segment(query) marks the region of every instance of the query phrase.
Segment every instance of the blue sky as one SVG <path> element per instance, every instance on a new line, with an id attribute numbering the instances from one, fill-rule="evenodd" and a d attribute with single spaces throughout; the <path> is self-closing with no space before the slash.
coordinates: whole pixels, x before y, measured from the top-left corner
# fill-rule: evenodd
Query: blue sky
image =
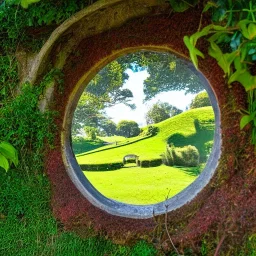
<path id="1" fill-rule="evenodd" d="M 130 102 L 136 104 L 136 109 L 132 110 L 128 107 L 123 104 L 118 104 L 110 108 L 106 108 L 105 110 L 108 116 L 111 117 L 114 122 L 117 123 L 121 120 L 132 120 L 136 121 L 139 125 L 141 127 L 145 126 L 146 124 L 145 116 L 150 106 L 157 102 L 159 100 L 163 102 L 167 102 L 176 107 L 180 109 L 185 110 L 187 106 L 191 103 L 191 100 L 196 96 L 193 94 L 189 94 L 185 95 L 184 91 L 173 91 L 160 93 L 153 99 L 143 104 L 144 95 L 143 90 L 143 82 L 149 75 L 146 70 L 134 73 L 132 70 L 127 70 L 129 77 L 128 81 L 124 84 L 123 88 L 127 88 L 131 90 L 133 94 L 134 99 Z"/>

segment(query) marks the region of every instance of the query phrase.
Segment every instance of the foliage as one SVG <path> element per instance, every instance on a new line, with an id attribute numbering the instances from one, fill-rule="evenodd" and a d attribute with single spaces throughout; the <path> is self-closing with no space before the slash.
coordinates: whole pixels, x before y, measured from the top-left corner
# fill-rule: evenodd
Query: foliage
<path id="1" fill-rule="evenodd" d="M 1 167 L 7 171 L 8 171 L 12 162 L 17 168 L 18 162 L 18 155 L 17 151 L 10 143 L 3 141 L 0 144 L 0 169 Z"/>
<path id="2" fill-rule="evenodd" d="M 117 125 L 117 131 L 118 135 L 119 135 L 123 136 L 127 138 L 134 137 L 140 134 L 140 129 L 138 125 L 135 121 L 125 120 L 121 120 Z"/>
<path id="3" fill-rule="evenodd" d="M 72 132 L 74 135 L 78 133 L 80 129 L 84 126 L 91 126 L 96 127 L 104 131 L 108 134 L 114 135 L 115 130 L 114 123 L 108 118 L 104 112 L 105 108 L 112 106 L 116 104 L 122 103 L 132 108 L 134 108 L 133 104 L 129 104 L 130 99 L 133 97 L 132 92 L 128 89 L 123 89 L 122 86 L 128 77 L 123 66 L 116 61 L 112 61 L 112 62 L 105 66 L 90 82 L 81 96 L 75 111 L 73 121 Z"/>
<path id="4" fill-rule="evenodd" d="M 68 18 L 73 14 L 86 6 L 90 3 L 95 2 L 94 0 L 84 0 L 86 1 L 72 0 L 69 1 L 61 0 L 56 1 L 46 0 L 30 5 L 26 10 L 17 6 L 21 1 L 17 0 L 5 0 L 0 2 L 0 52 L 0 107 L 5 100 L 9 100 L 16 95 L 17 91 L 16 85 L 19 83 L 18 66 L 15 54 L 22 50 L 28 52 L 38 52 L 45 41 L 56 26 Z M 28 0 L 23 0 L 22 3 L 28 2 Z"/>
<path id="5" fill-rule="evenodd" d="M 202 92 L 196 95 L 194 99 L 192 101 L 190 105 L 190 107 L 191 109 L 196 108 L 204 107 L 209 106 L 211 106 L 211 103 L 207 92 L 205 91 Z"/>
<path id="6" fill-rule="evenodd" d="M 163 163 L 168 166 L 176 166 L 193 167 L 197 167 L 199 164 L 199 153 L 198 149 L 194 146 L 189 145 L 182 147 L 176 147 L 175 148 L 173 144 L 171 145 L 166 147 L 166 151 L 162 154 Z"/>
<path id="7" fill-rule="evenodd" d="M 165 102 L 158 101 L 157 103 L 153 104 L 146 114 L 146 120 L 147 124 L 155 124 L 165 120 L 171 117 L 179 114 L 183 111 L 179 109 L 174 106 L 170 105 L 169 103 Z"/>
<path id="8" fill-rule="evenodd" d="M 141 131 L 140 136 L 154 136 L 159 132 L 159 128 L 155 126 L 151 125 L 149 125 L 143 128 L 141 128 Z"/>
<path id="9" fill-rule="evenodd" d="M 224 1 L 224 0 L 212 5 L 207 4 L 203 12 L 211 9 L 213 14 L 212 19 L 214 23 L 207 26 L 190 36 L 184 36 L 184 42 L 189 50 L 190 56 L 193 63 L 198 68 L 198 56 L 204 58 L 204 54 L 200 50 L 196 48 L 197 42 L 200 38 L 205 38 L 209 43 L 208 54 L 216 60 L 223 71 L 230 87 L 233 82 L 239 82 L 244 88 L 248 94 L 248 110 L 241 110 L 242 116 L 240 123 L 240 128 L 243 129 L 249 122 L 252 126 L 252 144 L 256 145 L 256 77 L 252 70 L 255 68 L 256 54 L 256 23 L 255 14 L 256 1 Z"/>
<path id="10" fill-rule="evenodd" d="M 157 167 L 158 166 L 162 165 L 162 160 L 161 158 L 158 158 L 154 159 L 145 159 L 139 160 L 139 164 L 141 168 Z"/>
<path id="11" fill-rule="evenodd" d="M 104 119 L 103 119 L 100 125 L 101 129 L 103 129 L 103 130 L 106 134 L 108 136 L 114 136 L 116 133 L 117 126 L 116 125 L 111 119 L 106 119 L 108 118 Z"/>
<path id="12" fill-rule="evenodd" d="M 88 229 L 88 237 L 83 239 L 74 233 L 64 230 L 61 224 L 52 215 L 52 211 L 50 206 L 51 194 L 50 184 L 47 177 L 40 172 L 34 175 L 28 175 L 28 173 L 35 173 L 37 165 L 28 166 L 30 159 L 25 160 L 27 161 L 22 161 L 16 170 L 12 169 L 7 173 L 0 169 L 0 182 L 1 186 L 0 195 L 0 255 L 10 256 L 15 255 L 23 256 L 30 255 L 54 255 L 58 256 L 65 255 L 86 255 L 90 256 L 107 255 L 117 255 L 124 256 L 128 255 L 135 256 L 153 256 L 158 253 L 152 246 L 142 241 L 130 246 L 114 245 L 111 241 L 98 236 L 92 236 Z"/>
<path id="13" fill-rule="evenodd" d="M 86 132 L 87 138 L 89 138 L 90 140 L 94 140 L 96 139 L 97 129 L 93 127 L 89 126 L 85 126 L 84 128 L 85 134 Z"/>
<path id="14" fill-rule="evenodd" d="M 116 170 L 122 168 L 124 165 L 122 161 L 118 162 L 109 163 L 95 164 L 84 164 L 80 165 L 80 168 L 84 171 L 105 171 Z"/>
<path id="15" fill-rule="evenodd" d="M 37 150 L 42 150 L 46 142 L 52 145 L 54 137 L 53 134 L 55 126 L 53 124 L 53 119 L 56 114 L 50 111 L 41 112 L 38 107 L 38 101 L 44 89 L 45 85 L 43 81 L 41 84 L 35 87 L 32 87 L 28 84 L 26 84 L 22 87 L 21 92 L 16 98 L 9 102 L 5 104 L 5 106 L 0 109 L 0 123 L 1 139 L 4 140 L 9 141 L 17 148 L 21 149 L 27 147 L 30 151 Z"/>

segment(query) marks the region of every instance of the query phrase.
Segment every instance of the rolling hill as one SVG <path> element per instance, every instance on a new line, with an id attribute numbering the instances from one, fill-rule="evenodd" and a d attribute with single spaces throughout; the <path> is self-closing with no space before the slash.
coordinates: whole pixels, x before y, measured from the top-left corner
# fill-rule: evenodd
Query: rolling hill
<path id="1" fill-rule="evenodd" d="M 201 108 L 189 110 L 178 115 L 170 118 L 154 125 L 159 128 L 158 134 L 152 137 L 143 138 L 139 136 L 122 141 L 121 144 L 115 145 L 116 144 L 107 145 L 81 154 L 75 155 L 79 164 L 95 164 L 106 163 L 121 162 L 124 156 L 128 154 L 135 154 L 139 156 L 141 160 L 144 159 L 149 159 L 160 158 L 160 156 L 165 150 L 167 143 L 172 143 L 176 146 L 194 145 L 198 148 L 201 159 L 205 160 L 206 156 L 206 152 L 205 143 L 213 140 L 214 130 L 214 113 L 212 107 L 205 107 Z"/>

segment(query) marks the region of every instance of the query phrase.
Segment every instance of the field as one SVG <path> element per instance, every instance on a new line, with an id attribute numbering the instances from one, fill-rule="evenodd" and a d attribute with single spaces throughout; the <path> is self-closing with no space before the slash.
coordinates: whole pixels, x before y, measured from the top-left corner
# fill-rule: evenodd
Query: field
<path id="1" fill-rule="evenodd" d="M 160 165 L 162 166 L 149 168 L 131 167 L 127 167 L 114 171 L 84 171 L 84 173 L 97 190 L 107 197 L 119 201 L 130 204 L 152 204 L 160 202 L 173 196 L 185 188 L 196 179 L 197 175 L 195 168 L 189 168 L 185 169 Z"/>

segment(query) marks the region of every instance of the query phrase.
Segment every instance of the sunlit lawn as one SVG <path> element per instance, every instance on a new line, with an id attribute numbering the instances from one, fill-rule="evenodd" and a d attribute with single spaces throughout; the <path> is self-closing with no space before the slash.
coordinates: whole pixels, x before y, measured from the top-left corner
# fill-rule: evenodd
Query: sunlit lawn
<path id="1" fill-rule="evenodd" d="M 149 168 L 132 167 L 128 167 L 113 171 L 84 171 L 84 173 L 97 190 L 107 197 L 121 202 L 133 204 L 154 204 L 165 200 L 168 196 L 171 197 L 178 193 L 194 181 L 197 177 L 191 172 L 185 171 L 180 168 L 170 167 L 163 165 Z"/>

